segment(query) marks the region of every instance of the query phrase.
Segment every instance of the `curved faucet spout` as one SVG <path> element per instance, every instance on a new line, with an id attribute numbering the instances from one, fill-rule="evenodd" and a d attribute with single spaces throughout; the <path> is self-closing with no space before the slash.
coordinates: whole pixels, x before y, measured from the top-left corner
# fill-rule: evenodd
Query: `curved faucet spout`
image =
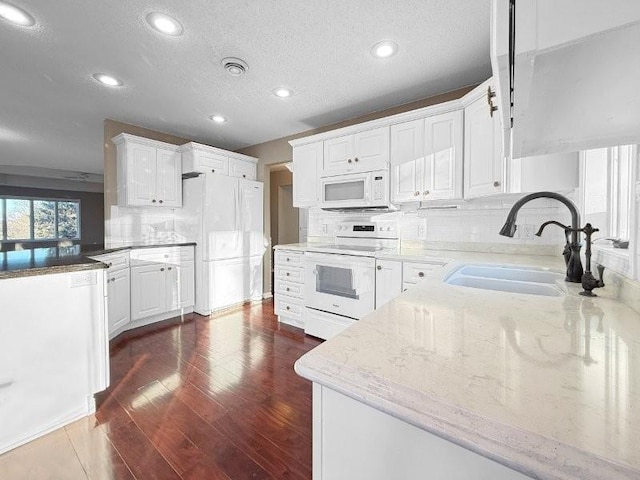
<path id="1" fill-rule="evenodd" d="M 509 212 L 504 225 L 499 233 L 504 236 L 513 237 L 516 230 L 516 221 L 518 212 L 526 203 L 539 198 L 550 198 L 561 202 L 569 209 L 572 219 L 571 224 L 572 230 L 572 245 L 579 245 L 578 232 L 580 221 L 580 217 L 577 208 L 573 202 L 565 196 L 552 192 L 542 192 L 536 192 L 525 196 L 520 199 L 514 204 Z"/>
<path id="2" fill-rule="evenodd" d="M 539 237 L 541 236 L 545 227 L 552 224 L 560 227 L 566 232 L 571 230 L 571 227 L 566 226 L 563 224 L 557 221 L 553 220 L 545 222 L 541 225 L 535 235 Z"/>

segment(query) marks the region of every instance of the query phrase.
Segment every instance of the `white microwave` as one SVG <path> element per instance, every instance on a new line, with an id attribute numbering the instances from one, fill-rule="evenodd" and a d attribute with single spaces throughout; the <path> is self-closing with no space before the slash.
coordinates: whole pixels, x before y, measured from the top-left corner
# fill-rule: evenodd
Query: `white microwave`
<path id="1" fill-rule="evenodd" d="M 386 208 L 390 206 L 389 199 L 390 195 L 389 170 L 377 170 L 368 172 L 349 174 L 320 178 L 320 207 L 324 209 L 369 208 Z"/>

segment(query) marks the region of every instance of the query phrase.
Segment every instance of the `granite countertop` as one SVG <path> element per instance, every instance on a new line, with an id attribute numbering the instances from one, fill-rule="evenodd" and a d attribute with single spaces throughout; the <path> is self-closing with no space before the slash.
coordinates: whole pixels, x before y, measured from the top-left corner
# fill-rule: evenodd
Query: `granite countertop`
<path id="1" fill-rule="evenodd" d="M 106 249 L 101 245 L 74 245 L 62 247 L 36 248 L 0 252 L 0 279 L 39 275 L 71 272 L 85 270 L 107 268 L 105 264 L 90 257 L 134 249 L 185 246 L 194 246 L 196 242 L 169 243 L 157 244 L 135 243 L 130 245 Z"/>
<path id="2" fill-rule="evenodd" d="M 118 247 L 104 248 L 104 245 L 100 246 L 94 246 L 97 248 L 92 248 L 92 246 L 82 249 L 82 254 L 88 256 L 96 256 L 123 251 L 135 249 L 168 247 L 191 246 L 195 246 L 197 242 L 176 242 L 152 244 L 138 242 L 140 243 L 133 243 Z"/>
<path id="3" fill-rule="evenodd" d="M 455 262 L 433 272 L 422 282 L 299 359 L 294 368 L 301 375 L 537 479 L 640 479 L 640 314 L 616 300 L 612 288 L 599 288 L 597 299 L 578 296 L 579 285 L 559 283 L 568 293 L 561 297 L 550 297 L 516 294 L 447 285 L 442 279 L 460 264 Z M 429 253 L 436 258 L 457 257 L 457 261 L 476 261 L 549 267 L 552 263 L 562 271 L 562 261 L 552 257 L 519 257 L 508 255 L 446 252 Z"/>
<path id="4" fill-rule="evenodd" d="M 107 268 L 105 264 L 79 254 L 79 246 L 65 247 L 39 248 L 0 252 L 0 279 L 16 278 L 20 277 L 71 272 L 86 270 Z"/>

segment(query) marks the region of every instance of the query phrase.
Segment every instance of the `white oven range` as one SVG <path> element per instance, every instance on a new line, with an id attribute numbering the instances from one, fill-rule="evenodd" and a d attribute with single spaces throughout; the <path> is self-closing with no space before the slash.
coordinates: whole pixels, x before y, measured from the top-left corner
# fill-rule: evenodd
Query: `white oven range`
<path id="1" fill-rule="evenodd" d="M 339 225 L 334 244 L 309 246 L 305 254 L 305 333 L 324 339 L 329 338 L 373 311 L 375 307 L 375 253 L 382 251 L 397 251 L 399 243 L 395 222 L 358 223 L 348 222 Z"/>

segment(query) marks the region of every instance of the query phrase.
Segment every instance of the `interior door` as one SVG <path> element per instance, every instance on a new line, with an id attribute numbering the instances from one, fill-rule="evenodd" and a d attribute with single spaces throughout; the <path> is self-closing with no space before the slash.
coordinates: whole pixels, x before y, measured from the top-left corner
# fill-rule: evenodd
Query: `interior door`
<path id="1" fill-rule="evenodd" d="M 157 196 L 158 204 L 171 207 L 182 206 L 182 201 L 181 156 L 180 152 L 169 150 L 157 149 Z"/>
<path id="2" fill-rule="evenodd" d="M 239 208 L 240 226 L 243 233 L 243 256 L 260 256 L 264 254 L 265 248 L 264 236 L 263 209 L 263 184 L 260 182 L 241 179 L 239 183 L 240 209 Z"/>
<path id="3" fill-rule="evenodd" d="M 204 261 L 241 257 L 243 249 L 241 230 L 239 223 L 239 180 L 225 175 L 210 173 L 205 175 L 206 179 L 203 215 L 203 257 Z"/>

